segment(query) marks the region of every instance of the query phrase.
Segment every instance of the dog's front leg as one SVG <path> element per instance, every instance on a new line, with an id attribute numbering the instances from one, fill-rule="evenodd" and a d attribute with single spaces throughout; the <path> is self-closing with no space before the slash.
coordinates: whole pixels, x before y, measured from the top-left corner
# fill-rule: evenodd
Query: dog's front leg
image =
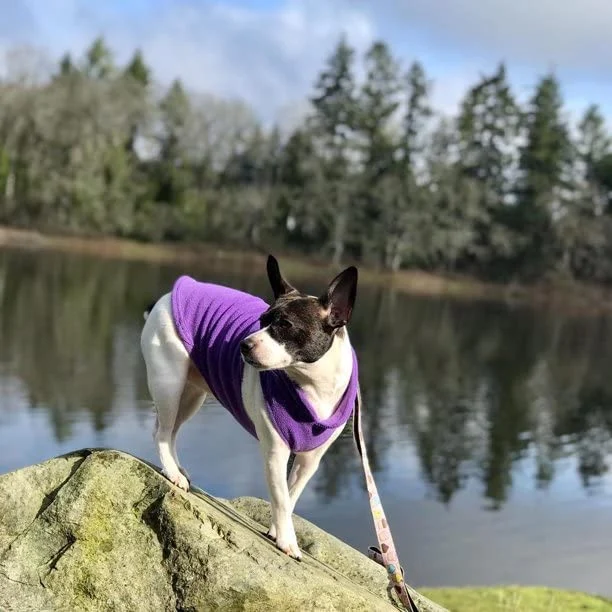
<path id="1" fill-rule="evenodd" d="M 290 455 L 290 450 L 274 427 L 269 417 L 261 388 L 258 372 L 249 366 L 245 366 L 242 388 L 242 392 L 245 408 L 254 425 L 263 459 L 266 479 L 270 496 L 272 518 L 269 535 L 275 541 L 278 548 L 296 559 L 301 559 L 301 554 L 298 546 L 291 515 L 292 507 L 287 480 L 287 467 Z"/>
<path id="2" fill-rule="evenodd" d="M 265 470 L 271 501 L 272 523 L 270 530 L 270 536 L 275 537 L 277 547 L 297 560 L 301 560 L 301 554 L 298 546 L 292 519 L 292 505 L 286 477 L 287 467 L 290 454 L 289 448 L 283 442 L 268 440 L 272 445 L 262 441 L 262 452 L 264 456 Z"/>

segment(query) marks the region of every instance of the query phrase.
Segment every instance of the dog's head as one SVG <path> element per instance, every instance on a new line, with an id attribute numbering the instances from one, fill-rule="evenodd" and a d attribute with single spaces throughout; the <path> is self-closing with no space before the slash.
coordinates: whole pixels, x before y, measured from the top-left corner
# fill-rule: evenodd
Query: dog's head
<path id="1" fill-rule="evenodd" d="M 283 278 L 277 260 L 270 255 L 267 262 L 267 272 L 274 296 L 274 302 L 260 317 L 261 329 L 244 339 L 241 344 L 241 352 L 245 362 L 261 370 L 269 370 L 286 368 L 295 364 L 316 362 L 328 351 L 338 330 L 349 322 L 355 301 L 358 275 L 356 267 L 350 266 L 333 279 L 321 297 L 310 296 L 300 292 Z"/>

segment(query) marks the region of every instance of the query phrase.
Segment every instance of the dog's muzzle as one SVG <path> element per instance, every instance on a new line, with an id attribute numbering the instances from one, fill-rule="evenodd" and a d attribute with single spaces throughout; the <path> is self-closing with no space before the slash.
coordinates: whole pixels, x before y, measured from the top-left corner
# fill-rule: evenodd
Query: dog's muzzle
<path id="1" fill-rule="evenodd" d="M 244 338 L 240 343 L 240 351 L 243 356 L 246 357 L 248 356 L 252 349 L 255 344 L 253 340 L 249 338 Z"/>
<path id="2" fill-rule="evenodd" d="M 244 361 L 248 364 L 254 367 L 261 367 L 261 364 L 254 360 L 252 356 L 252 350 L 256 343 L 255 341 L 249 338 L 246 338 L 240 342 L 240 352 L 242 356 Z"/>

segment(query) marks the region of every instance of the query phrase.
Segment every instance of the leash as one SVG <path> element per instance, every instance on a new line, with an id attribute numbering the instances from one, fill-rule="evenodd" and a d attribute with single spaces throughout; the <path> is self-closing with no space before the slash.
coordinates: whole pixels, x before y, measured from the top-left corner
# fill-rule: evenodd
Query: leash
<path id="1" fill-rule="evenodd" d="M 379 547 L 369 547 L 369 557 L 386 568 L 389 578 L 389 591 L 395 591 L 402 604 L 411 612 L 420 612 L 411 597 L 404 579 L 404 571 L 400 564 L 392 536 L 370 467 L 361 426 L 361 395 L 358 389 L 354 412 L 353 429 L 353 434 L 356 445 L 361 458 L 367 487 L 369 500 Z"/>

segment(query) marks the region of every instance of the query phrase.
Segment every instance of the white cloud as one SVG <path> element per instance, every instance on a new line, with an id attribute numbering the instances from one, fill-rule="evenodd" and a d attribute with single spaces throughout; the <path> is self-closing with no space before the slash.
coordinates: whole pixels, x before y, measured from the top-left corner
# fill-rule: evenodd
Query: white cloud
<path id="1" fill-rule="evenodd" d="M 377 26 L 404 55 L 413 55 L 422 61 L 435 79 L 438 105 L 453 109 L 467 89 L 483 73 L 491 73 L 500 61 L 506 62 L 516 96 L 523 102 L 529 98 L 539 77 L 552 69 L 560 79 L 567 110 L 574 119 L 591 103 L 599 103 L 607 116 L 612 116 L 612 54 L 608 53 L 609 26 L 612 21 L 612 2 L 605 0 L 485 0 L 378 0 L 375 6 L 368 0 L 354 0 L 354 6 L 372 9 Z"/>
<path id="2" fill-rule="evenodd" d="M 22 9 L 15 19 L 24 24 L 17 39 L 46 45 L 56 56 L 68 49 L 79 54 L 97 35 L 102 34 L 124 62 L 135 47 L 140 47 L 159 80 L 165 84 L 179 76 L 190 88 L 232 98 L 245 98 L 265 117 L 275 116 L 280 109 L 302 104 L 326 58 L 343 33 L 361 55 L 375 37 L 375 26 L 364 12 L 346 5 L 333 6 L 328 0 L 290 0 L 273 9 L 237 7 L 223 2 L 195 4 L 182 2 L 160 4 L 157 11 L 136 12 L 117 9 L 112 11 L 101 3 L 86 4 L 75 0 L 49 0 L 47 4 L 32 0 L 21 3 Z"/>
<path id="3" fill-rule="evenodd" d="M 608 53 L 612 18 L 612 3 L 608 0 L 493 0 L 440 0 L 433 2 L 426 0 L 379 0 L 377 11 L 412 28 L 419 28 L 428 36 L 433 46 L 461 49 L 462 53 L 470 52 L 496 60 L 504 59 L 544 69 L 577 70 L 587 74 L 609 75 L 612 65 L 612 54 Z"/>
<path id="4" fill-rule="evenodd" d="M 431 94 L 432 102 L 432 106 L 440 113 L 447 116 L 454 116 L 457 112 L 460 101 L 465 95 L 468 90 L 480 78 L 480 73 L 475 66 L 471 68 L 466 66 L 454 71 L 446 74 L 441 78 L 433 79 Z"/>
<path id="5" fill-rule="evenodd" d="M 608 0 L 566 0 L 562 3 L 545 0 L 380 0 L 290 0 L 269 5 L 233 4 L 229 1 L 191 2 L 184 0 L 109 0 L 104 3 L 75 0 L 13 0 L 0 25 L 0 42 L 20 41 L 44 45 L 57 57 L 67 49 L 79 55 L 97 35 L 103 34 L 123 62 L 139 46 L 162 84 L 179 76 L 190 88 L 232 98 L 246 99 L 264 119 L 281 117 L 292 124 L 303 113 L 317 73 L 343 32 L 360 57 L 377 36 L 387 40 L 405 64 L 418 58 L 434 80 L 434 106 L 446 114 L 454 114 L 463 95 L 482 73 L 491 72 L 501 59 L 509 61 L 509 72 L 522 101 L 540 73 L 556 67 L 568 96 L 568 104 L 574 115 L 585 106 L 584 99 L 607 104 L 612 98 L 612 85 L 608 84 L 612 55 L 606 53 L 608 26 L 612 21 L 612 3 Z"/>

